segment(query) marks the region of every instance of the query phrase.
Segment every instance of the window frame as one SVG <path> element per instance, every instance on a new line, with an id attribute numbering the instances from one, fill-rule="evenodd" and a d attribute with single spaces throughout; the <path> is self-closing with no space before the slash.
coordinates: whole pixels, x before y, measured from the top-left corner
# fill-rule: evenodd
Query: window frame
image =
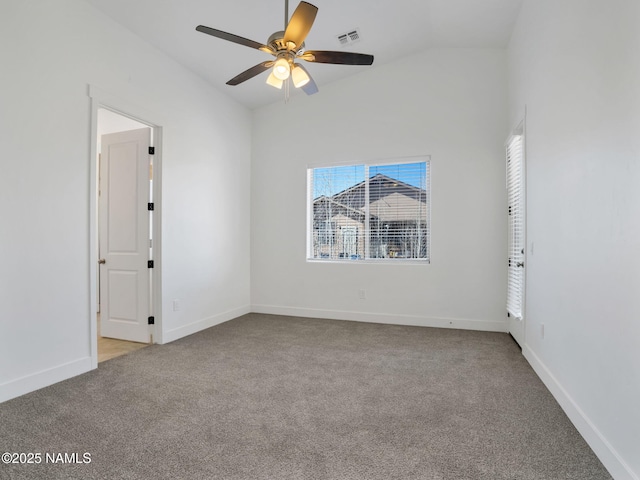
<path id="1" fill-rule="evenodd" d="M 307 195 L 306 199 L 307 211 L 306 254 L 306 261 L 312 263 L 380 264 L 385 265 L 429 265 L 431 261 L 431 179 L 432 175 L 430 154 L 410 157 L 401 157 L 371 161 L 361 161 L 325 162 L 307 165 Z M 353 259 L 343 258 L 314 258 L 314 239 L 313 174 L 315 169 L 341 167 L 364 167 L 365 191 L 365 198 L 369 199 L 369 168 L 408 164 L 424 163 L 426 168 L 425 177 L 426 205 L 426 242 L 425 246 L 426 258 L 400 258 L 396 257 L 386 258 L 371 258 L 366 256 L 370 251 L 371 235 L 369 215 L 365 215 L 363 239 L 365 243 L 364 249 L 366 257 Z M 335 235 L 341 235 L 341 227 L 336 226 Z"/>

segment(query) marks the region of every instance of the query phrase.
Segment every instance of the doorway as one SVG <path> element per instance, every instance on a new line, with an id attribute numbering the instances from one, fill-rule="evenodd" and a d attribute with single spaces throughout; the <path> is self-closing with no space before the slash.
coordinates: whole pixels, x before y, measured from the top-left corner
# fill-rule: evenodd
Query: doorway
<path id="1" fill-rule="evenodd" d="M 99 107 L 96 113 L 96 169 L 97 243 L 96 305 L 97 363 L 144 347 L 154 342 L 155 325 L 154 304 L 154 239 L 153 217 L 156 212 L 154 201 L 153 173 L 160 165 L 154 165 L 155 150 L 154 145 L 156 127 L 109 108 Z"/>

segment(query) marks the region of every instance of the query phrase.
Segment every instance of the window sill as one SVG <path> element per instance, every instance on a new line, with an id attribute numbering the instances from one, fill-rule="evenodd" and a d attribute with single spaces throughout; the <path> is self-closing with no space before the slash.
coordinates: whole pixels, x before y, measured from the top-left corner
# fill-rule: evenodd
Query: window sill
<path id="1" fill-rule="evenodd" d="M 306 258 L 307 263 L 332 264 L 341 264 L 360 265 L 364 264 L 371 265 L 383 265 L 387 266 L 410 265 L 430 265 L 430 260 L 426 259 L 400 259 L 402 258 L 386 259 L 338 259 Z"/>

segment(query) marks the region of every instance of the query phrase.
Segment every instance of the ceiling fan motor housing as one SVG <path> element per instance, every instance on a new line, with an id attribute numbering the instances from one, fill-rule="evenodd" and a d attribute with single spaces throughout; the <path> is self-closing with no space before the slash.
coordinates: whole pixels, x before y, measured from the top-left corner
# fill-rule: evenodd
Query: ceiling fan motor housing
<path id="1" fill-rule="evenodd" d="M 290 50 L 287 44 L 284 39 L 284 31 L 277 31 L 270 36 L 267 42 L 267 44 L 273 48 L 277 53 L 290 51 L 295 54 L 300 54 L 304 49 L 305 45 L 304 41 L 299 48 L 296 44 L 295 49 Z M 289 41 L 290 45 L 295 45 L 290 42 Z"/>

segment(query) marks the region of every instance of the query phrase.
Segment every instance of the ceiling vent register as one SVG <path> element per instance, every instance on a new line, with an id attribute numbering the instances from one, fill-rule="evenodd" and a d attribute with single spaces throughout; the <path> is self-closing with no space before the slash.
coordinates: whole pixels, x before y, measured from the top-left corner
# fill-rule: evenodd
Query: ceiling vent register
<path id="1" fill-rule="evenodd" d="M 347 46 L 354 43 L 360 41 L 361 37 L 360 31 L 357 28 L 346 33 L 337 36 L 338 41 L 341 46 Z"/>

